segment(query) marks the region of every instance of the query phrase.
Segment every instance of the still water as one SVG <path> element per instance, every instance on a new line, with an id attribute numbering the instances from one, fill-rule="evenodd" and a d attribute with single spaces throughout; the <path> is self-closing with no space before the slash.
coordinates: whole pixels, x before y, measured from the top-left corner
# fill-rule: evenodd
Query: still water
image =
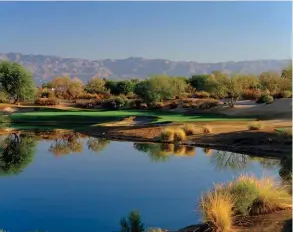
<path id="1" fill-rule="evenodd" d="M 280 162 L 275 160 L 262 159 L 226 152 L 211 151 L 207 149 L 184 147 L 174 147 L 169 145 L 151 144 L 143 144 L 128 142 L 117 142 L 88 137 L 77 134 L 48 135 L 24 134 L 18 135 L 1 136 L 0 173 L 0 229 L 4 229 L 10 232 L 25 232 L 38 230 L 52 232 L 106 232 L 119 231 L 119 224 L 121 217 L 126 216 L 131 210 L 139 210 L 145 227 L 158 227 L 170 229 L 177 229 L 200 222 L 201 218 L 198 209 L 198 201 L 202 192 L 209 190 L 216 183 L 231 180 L 242 173 L 249 173 L 257 176 L 268 175 L 279 177 Z"/>

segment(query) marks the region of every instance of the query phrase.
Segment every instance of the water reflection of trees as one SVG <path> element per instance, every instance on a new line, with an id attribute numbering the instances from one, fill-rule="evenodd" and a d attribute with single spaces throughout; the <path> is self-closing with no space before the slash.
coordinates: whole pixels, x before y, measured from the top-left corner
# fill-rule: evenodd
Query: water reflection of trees
<path id="1" fill-rule="evenodd" d="M 55 155 L 66 155 L 66 154 L 82 152 L 83 150 L 84 138 L 85 138 L 89 137 L 85 135 L 80 133 L 74 132 L 70 132 L 72 133 L 62 133 L 55 135 L 53 142 L 50 147 L 49 150 L 51 152 Z M 87 142 L 87 148 L 95 152 L 100 152 L 104 149 L 105 149 L 107 145 L 109 145 L 110 141 L 103 138 L 96 138 L 90 137 Z"/>
<path id="2" fill-rule="evenodd" d="M 92 137 L 88 139 L 87 143 L 88 149 L 98 153 L 99 152 L 100 152 L 106 148 L 110 143 L 110 141 L 106 139 L 102 138 L 94 138 Z"/>
<path id="3" fill-rule="evenodd" d="M 158 144 L 160 143 L 154 144 L 156 143 L 134 143 L 134 148 L 139 151 L 146 153 L 147 153 L 151 160 L 156 162 L 161 161 L 165 161 L 169 159 L 172 155 L 181 156 L 194 156 L 195 154 L 195 147 L 187 146 L 177 145 L 166 143 Z"/>
<path id="4" fill-rule="evenodd" d="M 1 141 L 0 150 L 0 174 L 17 174 L 23 171 L 26 166 L 31 163 L 33 159 L 36 146 L 36 142 L 34 136 L 26 134 L 20 134 L 19 132 L 8 135 L 5 139 Z"/>

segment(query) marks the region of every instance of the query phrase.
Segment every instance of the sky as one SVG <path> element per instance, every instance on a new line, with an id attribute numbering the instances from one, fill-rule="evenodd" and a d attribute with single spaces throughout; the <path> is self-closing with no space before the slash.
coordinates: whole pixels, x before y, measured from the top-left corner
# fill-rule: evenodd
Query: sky
<path id="1" fill-rule="evenodd" d="M 75 58 L 98 59 L 121 59 L 131 57 L 158 58 L 181 61 L 215 62 L 266 59 L 291 59 L 292 45 L 292 2 L 286 2 L 0 2 L 0 52 L 18 52 L 26 54 L 41 54 Z"/>

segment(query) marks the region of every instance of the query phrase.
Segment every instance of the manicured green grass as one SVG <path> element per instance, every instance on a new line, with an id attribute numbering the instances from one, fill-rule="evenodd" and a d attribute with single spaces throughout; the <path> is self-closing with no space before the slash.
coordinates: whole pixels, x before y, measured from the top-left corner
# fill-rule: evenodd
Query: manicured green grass
<path id="1" fill-rule="evenodd" d="M 197 122 L 216 121 L 239 120 L 252 120 L 252 118 L 244 118 L 223 116 L 213 115 L 185 115 L 181 113 L 155 110 L 118 110 L 114 111 L 108 110 L 67 110 L 43 109 L 38 111 L 22 113 L 13 113 L 11 117 L 13 123 L 24 122 L 28 123 L 31 122 L 47 122 L 64 123 L 93 124 L 118 121 L 126 117 L 133 116 L 153 117 L 154 119 L 152 123 L 177 122 Z"/>

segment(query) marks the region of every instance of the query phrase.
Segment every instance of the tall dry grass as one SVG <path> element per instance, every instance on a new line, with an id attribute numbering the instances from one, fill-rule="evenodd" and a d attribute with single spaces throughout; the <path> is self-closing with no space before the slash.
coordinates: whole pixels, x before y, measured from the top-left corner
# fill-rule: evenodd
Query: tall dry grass
<path id="1" fill-rule="evenodd" d="M 182 129 L 184 130 L 187 136 L 189 135 L 193 135 L 197 133 L 197 127 L 195 125 L 191 124 L 185 124 Z"/>
<path id="2" fill-rule="evenodd" d="M 233 219 L 233 210 L 234 201 L 230 193 L 226 191 L 224 191 L 223 186 L 217 185 L 214 190 L 210 191 L 201 198 L 200 207 L 204 222 L 209 224 L 213 231 L 222 232 L 227 232 L 232 231 Z"/>
<path id="3" fill-rule="evenodd" d="M 174 141 L 177 142 L 184 141 L 186 138 L 186 134 L 184 130 L 180 128 L 178 128 L 174 130 Z"/>
<path id="4" fill-rule="evenodd" d="M 278 210 L 292 209 L 292 196 L 285 188 L 272 178 L 266 177 L 259 179 L 253 176 L 242 175 L 232 181 L 222 185 L 216 185 L 214 189 L 202 196 L 200 206 L 204 221 L 210 224 L 211 228 L 215 231 L 229 231 L 232 229 L 233 221 L 233 217 L 242 215 L 243 216 L 251 216 L 265 214 L 274 212 Z"/>
<path id="5" fill-rule="evenodd" d="M 168 128 L 164 129 L 161 133 L 160 138 L 162 142 L 170 142 L 174 141 L 174 130 L 170 128 Z"/>

